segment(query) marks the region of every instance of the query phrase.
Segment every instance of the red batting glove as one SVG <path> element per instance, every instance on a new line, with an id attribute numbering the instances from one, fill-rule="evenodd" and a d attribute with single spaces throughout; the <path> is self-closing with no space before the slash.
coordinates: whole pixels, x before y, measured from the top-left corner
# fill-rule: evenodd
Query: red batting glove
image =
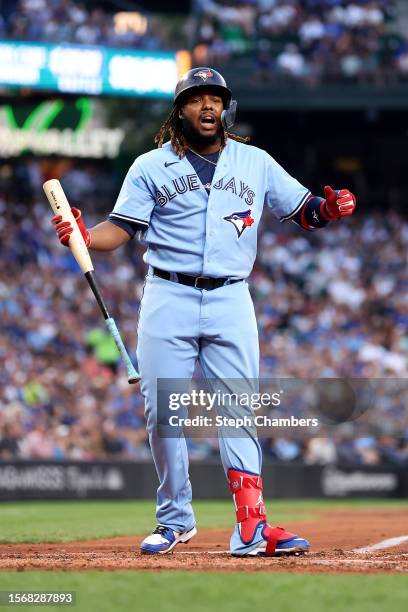
<path id="1" fill-rule="evenodd" d="M 327 215 L 327 220 L 336 220 L 342 217 L 352 215 L 356 207 L 356 197 L 347 189 L 342 189 L 338 191 L 333 190 L 330 186 L 324 186 L 325 199 L 325 203 L 321 210 Z"/>
<path id="2" fill-rule="evenodd" d="M 69 245 L 70 234 L 73 232 L 73 227 L 69 221 L 62 221 L 62 215 L 57 215 L 52 218 L 51 221 L 54 225 L 57 234 L 60 241 L 62 245 L 67 246 Z M 87 247 L 89 247 L 91 243 L 91 238 L 90 233 L 87 229 L 83 220 L 81 211 L 73 206 L 71 210 L 74 217 Z"/>

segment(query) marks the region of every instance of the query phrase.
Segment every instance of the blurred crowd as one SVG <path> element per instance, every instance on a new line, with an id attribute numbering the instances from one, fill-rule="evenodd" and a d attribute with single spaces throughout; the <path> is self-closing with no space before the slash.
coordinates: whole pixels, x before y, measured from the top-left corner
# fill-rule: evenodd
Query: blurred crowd
<path id="1" fill-rule="evenodd" d="M 393 0 L 194 0 L 190 14 L 178 16 L 176 20 L 167 16 L 127 10 L 114 13 L 93 3 L 80 2 L 76 0 L 19 0 L 15 3 L 7 3 L 0 14 L 0 38 L 58 43 L 70 42 L 79 44 L 134 48 L 153 51 L 162 49 L 175 50 L 189 46 L 192 50 L 194 65 L 211 65 L 222 68 L 226 65 L 260 85 L 268 83 L 301 81 L 311 86 L 322 83 L 343 81 L 383 85 L 388 82 L 403 81 L 408 78 L 408 37 L 407 32 L 408 14 L 400 14 L 405 3 Z"/>
<path id="2" fill-rule="evenodd" d="M 361 421 L 350 413 L 333 428 L 329 422 L 313 438 L 301 439 L 293 435 L 279 435 L 262 441 L 266 460 L 316 463 L 351 462 L 374 465 L 383 462 L 402 465 L 408 463 L 408 415 L 406 402 L 408 374 L 408 221 L 400 215 L 390 212 L 384 215 L 355 216 L 316 233 L 305 232 L 293 223 L 280 224 L 269 214 L 264 214 L 259 239 L 259 256 L 250 281 L 259 326 L 261 351 L 261 377 L 303 379 L 340 377 L 376 381 L 383 377 L 394 384 L 375 392 L 376 402 Z M 0 166 L 0 429 L 0 459 L 23 458 L 79 459 L 120 458 L 150 458 L 144 425 L 144 401 L 137 389 L 129 385 L 119 364 L 117 350 L 105 328 L 100 312 L 70 252 L 59 244 L 50 223 L 51 213 L 42 193 L 41 183 L 49 177 L 39 162 Z M 119 250 L 108 254 L 93 254 L 97 277 L 108 304 L 119 325 L 130 353 L 135 355 L 137 317 L 146 269 L 141 260 L 143 245 L 135 239 Z M 72 204 L 81 202 L 88 226 L 105 218 L 113 205 L 114 193 L 92 196 L 88 175 L 93 175 L 93 185 L 105 184 L 109 172 L 104 168 L 76 165 L 67 170 L 61 179 Z M 216 440 L 195 439 L 188 442 L 192 459 L 207 458 L 218 452 Z"/>
<path id="3" fill-rule="evenodd" d="M 54 43 L 69 42 L 79 44 L 134 48 L 146 50 L 158 50 L 172 43 L 165 36 L 157 21 L 153 16 L 149 16 L 138 13 L 136 17 L 130 17 L 135 14 L 130 12 L 127 19 L 121 12 L 113 14 L 100 7 L 90 6 L 86 3 L 73 0 L 18 0 L 13 8 L 7 12 L 3 11 L 0 15 L 0 37 L 18 40 L 24 40 Z"/>
<path id="4" fill-rule="evenodd" d="M 235 0 L 195 0 L 198 23 L 194 53 L 195 63 L 222 66 L 234 58 L 236 67 L 241 66 L 242 74 L 253 74 L 253 81 L 260 84 L 298 80 L 303 81 L 312 86 L 324 82 L 344 81 L 383 84 L 389 80 L 405 79 L 408 75 L 408 37 L 398 15 L 398 3 L 392 0 Z"/>

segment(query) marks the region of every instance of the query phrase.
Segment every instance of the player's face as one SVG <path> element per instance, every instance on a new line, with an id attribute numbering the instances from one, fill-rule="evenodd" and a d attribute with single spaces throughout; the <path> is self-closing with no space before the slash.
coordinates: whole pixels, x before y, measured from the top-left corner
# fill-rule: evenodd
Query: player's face
<path id="1" fill-rule="evenodd" d="M 222 98 L 210 90 L 200 90 L 187 98 L 182 109 L 183 128 L 184 134 L 188 142 L 198 142 L 203 144 L 208 143 L 213 143 L 220 139 L 221 131 L 221 114 L 224 107 Z"/>

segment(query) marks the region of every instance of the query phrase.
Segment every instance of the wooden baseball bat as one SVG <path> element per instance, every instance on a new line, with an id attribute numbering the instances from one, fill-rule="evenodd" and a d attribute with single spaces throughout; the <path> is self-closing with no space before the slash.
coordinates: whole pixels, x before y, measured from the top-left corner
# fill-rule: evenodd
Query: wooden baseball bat
<path id="1" fill-rule="evenodd" d="M 93 293 L 101 310 L 110 333 L 114 339 L 118 349 L 127 368 L 128 380 L 129 384 L 137 383 L 140 379 L 140 375 L 135 369 L 131 361 L 114 320 L 110 315 L 96 281 L 94 274 L 94 269 L 90 255 L 72 212 L 70 206 L 60 183 L 57 179 L 52 179 L 47 181 L 43 184 L 43 188 L 52 209 L 56 215 L 61 215 L 63 221 L 69 221 L 74 231 L 70 235 L 69 246 Z"/>

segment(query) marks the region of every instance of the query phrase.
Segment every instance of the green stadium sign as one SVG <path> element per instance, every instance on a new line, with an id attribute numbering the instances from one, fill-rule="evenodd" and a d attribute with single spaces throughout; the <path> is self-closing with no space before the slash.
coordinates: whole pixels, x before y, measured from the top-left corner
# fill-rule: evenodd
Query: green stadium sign
<path id="1" fill-rule="evenodd" d="M 85 97 L 77 98 L 47 100 L 37 104 L 31 104 L 21 100 L 0 107 L 0 157 L 5 158 L 18 156 L 27 151 L 37 155 L 59 155 L 69 157 L 104 158 L 116 158 L 125 135 L 125 130 L 121 128 L 106 128 L 101 119 L 95 111 L 98 101 Z"/>

